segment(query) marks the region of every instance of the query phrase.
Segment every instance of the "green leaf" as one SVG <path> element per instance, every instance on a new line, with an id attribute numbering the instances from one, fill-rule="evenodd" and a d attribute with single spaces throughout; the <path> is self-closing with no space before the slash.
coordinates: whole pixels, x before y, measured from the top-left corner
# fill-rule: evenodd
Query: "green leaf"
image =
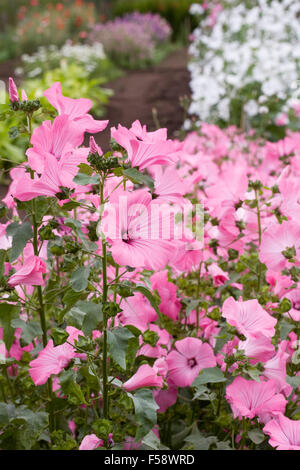
<path id="1" fill-rule="evenodd" d="M 107 331 L 107 336 L 109 348 L 110 353 L 114 361 L 124 370 L 126 369 L 126 356 L 128 345 L 129 340 L 134 337 L 133 333 L 132 333 L 126 328 L 121 327 L 116 329 Z"/>
<path id="2" fill-rule="evenodd" d="M 234 450 L 230 446 L 228 441 L 220 441 L 216 442 L 216 450 Z"/>
<path id="3" fill-rule="evenodd" d="M 14 424 L 23 425 L 19 436 L 21 443 L 26 450 L 30 450 L 35 443 L 38 439 L 41 433 L 48 425 L 48 413 L 42 411 L 38 412 L 37 411 L 33 411 L 24 406 L 20 406 L 19 408 L 16 408 L 15 416 L 12 418 L 11 422 Z"/>
<path id="4" fill-rule="evenodd" d="M 294 376 L 292 377 L 288 375 L 286 377 L 286 382 L 294 388 L 292 389 L 294 389 L 300 386 L 300 376 Z"/>
<path id="5" fill-rule="evenodd" d="M 297 365 L 300 363 L 300 349 L 298 349 L 293 353 L 292 358 L 292 364 Z"/>
<path id="6" fill-rule="evenodd" d="M 83 186 L 91 184 L 92 185 L 99 185 L 100 179 L 99 175 L 90 176 L 90 175 L 79 172 L 74 178 L 73 181 L 74 182 L 79 185 L 81 185 Z"/>
<path id="7" fill-rule="evenodd" d="M 263 442 L 266 438 L 265 434 L 258 428 L 254 428 L 256 429 L 251 429 L 248 433 L 248 437 L 250 438 L 252 442 L 258 445 L 259 444 Z"/>
<path id="8" fill-rule="evenodd" d="M 12 320 L 18 316 L 20 311 L 20 307 L 12 304 L 6 303 L 1 303 L 0 308 L 0 324 L 3 328 L 3 339 L 7 350 L 10 349 L 14 340 L 14 333 L 15 329 L 11 325 Z"/>
<path id="9" fill-rule="evenodd" d="M 42 330 L 40 324 L 41 323 L 31 321 L 27 323 L 23 320 L 19 318 L 11 320 L 11 326 L 14 328 L 21 328 L 22 332 L 22 333 L 21 337 L 25 344 L 27 345 L 31 343 L 33 339 L 37 337 L 42 335 Z"/>
<path id="10" fill-rule="evenodd" d="M 84 174 L 91 176 L 92 175 L 94 170 L 87 164 L 83 163 L 80 163 L 79 168 L 79 173 Z"/>
<path id="11" fill-rule="evenodd" d="M 261 373 L 258 369 L 252 368 L 254 369 L 247 369 L 247 371 L 246 371 L 250 377 L 252 379 L 258 382 L 260 382 L 260 377 Z"/>
<path id="12" fill-rule="evenodd" d="M 1 402 L 0 405 L 0 425 L 5 425 L 9 424 L 10 420 L 15 414 L 15 406 L 12 404 L 8 404 Z"/>
<path id="13" fill-rule="evenodd" d="M 128 393 L 128 395 L 133 401 L 135 409 L 135 418 L 139 426 L 136 433 L 135 440 L 137 441 L 148 434 L 150 430 L 154 427 L 157 422 L 157 410 L 159 407 L 155 401 L 153 397 L 152 391 L 148 389 L 141 389 L 136 391 L 134 395 Z"/>
<path id="14" fill-rule="evenodd" d="M 83 393 L 80 387 L 76 381 L 76 372 L 71 369 L 63 372 L 60 376 L 60 383 L 62 390 L 67 397 L 69 402 L 75 405 L 87 404 Z"/>
<path id="15" fill-rule="evenodd" d="M 76 292 L 81 292 L 85 290 L 88 284 L 88 279 L 90 272 L 90 268 L 85 266 L 82 266 L 75 270 L 72 274 L 70 279 L 70 283 L 72 287 L 72 289 Z"/>
<path id="16" fill-rule="evenodd" d="M 199 300 L 191 300 L 188 304 L 186 308 L 186 316 L 188 317 L 192 310 L 195 310 L 199 304 Z"/>
<path id="17" fill-rule="evenodd" d="M 154 190 L 154 180 L 148 175 L 146 175 L 142 173 L 136 168 L 131 168 L 127 169 L 123 169 L 123 175 L 124 175 L 131 181 L 136 184 L 140 184 L 145 185 L 151 189 L 152 190 Z"/>
<path id="18" fill-rule="evenodd" d="M 63 203 L 62 209 L 68 211 L 72 210 L 78 207 L 80 207 L 80 203 L 76 201 L 70 201 L 68 202 L 64 204 Z"/>
<path id="19" fill-rule="evenodd" d="M 82 330 L 85 335 L 90 335 L 94 329 L 96 329 L 103 318 L 102 311 L 102 304 L 97 304 L 91 301 L 78 301 L 68 314 L 68 318 L 76 320 L 76 327 Z"/>
<path id="20" fill-rule="evenodd" d="M 27 243 L 33 236 L 32 226 L 29 222 L 25 222 L 21 224 L 16 223 L 18 222 L 14 222 L 8 226 L 5 233 L 9 236 L 12 236 L 12 245 L 10 257 L 10 262 L 15 261 L 22 252 L 25 247 Z"/>
<path id="21" fill-rule="evenodd" d="M 140 450 L 169 450 L 169 449 L 161 444 L 160 439 L 156 436 L 152 430 L 142 439 L 142 446 L 141 444 Z"/>
<path id="22" fill-rule="evenodd" d="M 86 238 L 81 229 L 81 222 L 77 220 L 70 218 L 66 218 L 64 222 L 66 226 L 70 227 L 73 229 L 80 239 L 85 250 L 90 251 L 95 251 L 98 249 L 98 245 L 96 243 L 92 242 Z"/>
<path id="23" fill-rule="evenodd" d="M 199 375 L 195 380 L 191 386 L 195 387 L 208 383 L 215 383 L 226 382 L 226 379 L 222 371 L 218 367 L 215 367 L 211 368 L 207 368 L 200 371 Z"/>
<path id="24" fill-rule="evenodd" d="M 283 320 L 282 319 L 280 326 L 280 336 L 281 340 L 283 340 L 287 338 L 289 333 L 293 330 L 294 326 L 294 325 L 291 324 Z"/>
<path id="25" fill-rule="evenodd" d="M 216 442 L 216 437 L 212 436 L 207 437 L 203 436 L 198 429 L 197 425 L 195 424 L 192 432 L 189 436 L 185 438 L 185 442 L 190 448 L 190 444 L 192 446 L 194 450 L 209 450 L 211 444 Z"/>

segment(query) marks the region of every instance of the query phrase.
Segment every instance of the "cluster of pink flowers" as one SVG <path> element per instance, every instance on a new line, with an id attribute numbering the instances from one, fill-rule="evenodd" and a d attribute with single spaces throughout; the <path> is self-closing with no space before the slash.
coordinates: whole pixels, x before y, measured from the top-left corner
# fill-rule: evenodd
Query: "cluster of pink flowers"
<path id="1" fill-rule="evenodd" d="M 297 402 L 299 398 L 287 381 L 287 367 L 299 346 L 299 339 L 293 330 L 284 340 L 277 336 L 278 318 L 275 313 L 280 301 L 288 299 L 292 306 L 284 315 L 295 327 L 300 318 L 300 288 L 295 276 L 300 264 L 300 226 L 299 222 L 300 204 L 298 179 L 300 175 L 300 133 L 291 133 L 281 141 L 274 143 L 252 140 L 232 127 L 224 130 L 204 123 L 199 134 L 192 132 L 182 142 L 168 139 L 166 128 L 151 132 L 137 120 L 129 130 L 121 125 L 111 129 L 111 136 L 127 156 L 127 164 L 153 178 L 153 188 L 136 189 L 131 181 L 121 186 L 122 177 L 113 176 L 106 181 L 104 191 L 113 211 L 104 207 L 101 228 L 115 226 L 120 237 L 107 236 L 113 260 L 119 265 L 134 267 L 122 278 L 146 286 L 143 270 L 152 271 L 147 282 L 160 298 L 160 314 L 174 324 L 185 323 L 194 327 L 195 335 L 175 338 L 159 323 L 157 312 L 140 291 L 129 297 L 119 298 L 121 311 L 108 326 L 113 329 L 118 326 L 132 325 L 144 333 L 148 330 L 157 335 L 156 345 L 144 344 L 140 336 L 140 347 L 137 354 L 154 359 L 153 365 L 143 364 L 122 386 L 127 392 L 151 386 L 159 413 L 163 413 L 176 402 L 179 387 L 190 387 L 203 369 L 219 367 L 225 374 L 232 374 L 233 380 L 226 388 L 225 396 L 235 419 L 257 419 L 270 439 L 270 445 L 279 449 L 300 449 L 300 423 L 285 415 L 288 400 Z M 82 146 L 85 133 L 97 133 L 107 127 L 108 121 L 95 121 L 89 113 L 91 102 L 85 99 L 73 100 L 62 95 L 60 84 L 56 83 L 44 94 L 59 113 L 53 122 L 47 120 L 33 132 L 27 155 L 29 168 L 35 173 L 33 178 L 23 166 L 11 171 L 12 182 L 4 201 L 16 215 L 16 200 L 28 201 L 39 196 L 55 197 L 61 193 L 59 205 L 71 200 L 93 205 L 98 212 L 87 213 L 79 209 L 77 215 L 82 225 L 82 232 L 87 233 L 88 223 L 99 220 L 99 198 L 92 190 L 92 184 L 81 185 L 75 182 L 79 164 L 86 164 L 89 153 L 103 154 L 92 138 L 89 149 Z M 87 359 L 75 350 L 74 343 L 83 332 L 71 326 L 65 328 L 69 336 L 66 343 L 55 347 L 51 339 L 30 363 L 29 373 L 35 385 L 44 384 L 50 376 L 57 376 L 74 358 Z M 33 254 L 30 241 L 16 261 L 5 266 L 9 286 L 15 286 L 20 296 L 30 293 L 33 286 L 43 286 L 49 275 L 47 264 L 47 241 L 43 241 L 39 256 Z M 203 227 L 203 240 L 199 241 L 192 232 L 175 238 L 173 225 L 168 238 L 163 237 L 161 227 L 166 212 L 155 222 L 149 219 L 150 210 L 164 205 L 193 208 L 192 200 L 201 202 L 208 220 Z M 258 250 L 260 262 L 265 264 L 268 287 L 275 300 L 262 306 L 255 291 L 244 301 L 242 286 L 225 266 L 230 266 L 232 252 L 236 259 L 252 250 Z M 207 294 L 208 309 L 192 308 L 187 318 L 181 316 L 184 298 L 175 279 L 197 274 L 202 279 L 211 280 L 216 293 L 213 300 Z M 215 348 L 221 325 L 209 315 L 214 308 L 221 308 L 222 322 L 232 329 L 233 335 L 218 352 Z M 245 377 L 239 368 L 238 350 L 248 359 L 250 366 L 261 367 L 257 381 Z M 83 439 L 80 449 L 95 448 L 104 444 L 92 433 Z M 0 224 L 0 249 L 10 248 L 11 240 L 5 233 L 5 226 Z M 236 296 L 229 296 L 220 306 L 220 292 L 229 283 Z M 54 232 L 58 234 L 69 228 L 63 222 Z M 108 267 L 108 280 L 112 281 L 115 273 L 113 267 Z M 17 90 L 13 89 L 12 100 L 18 100 Z M 101 239 L 95 253 L 102 254 Z M 251 267 L 245 265 L 242 271 L 249 274 Z M 94 329 L 93 339 L 103 333 Z M 120 203 L 126 198 L 126 211 Z M 119 150 L 114 154 L 121 158 L 123 153 Z"/>

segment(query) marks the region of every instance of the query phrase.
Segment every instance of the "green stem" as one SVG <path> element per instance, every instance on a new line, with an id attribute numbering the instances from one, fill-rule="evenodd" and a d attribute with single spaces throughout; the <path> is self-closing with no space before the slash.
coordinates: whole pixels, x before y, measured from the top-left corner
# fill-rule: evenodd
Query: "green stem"
<path id="1" fill-rule="evenodd" d="M 197 282 L 196 300 L 199 300 L 200 292 L 200 285 L 201 275 L 202 261 L 201 261 L 199 266 L 199 270 Z M 199 324 L 199 303 L 196 308 L 196 330 L 198 336 Z"/>
<path id="2" fill-rule="evenodd" d="M 257 210 L 258 231 L 259 239 L 259 248 L 260 250 L 262 236 L 261 217 L 260 207 L 259 204 L 258 191 L 259 190 L 255 189 L 255 193 Z M 261 277 L 261 264 L 259 260 L 258 261 L 258 287 L 257 285 L 258 292 L 260 291 Z"/>
<path id="3" fill-rule="evenodd" d="M 259 248 L 261 244 L 262 233 L 261 222 L 261 216 L 259 204 L 258 192 L 256 188 L 255 193 L 256 200 L 257 206 L 257 216 L 258 222 L 259 240 Z"/>
<path id="4" fill-rule="evenodd" d="M 117 285 L 115 282 L 114 294 L 113 301 L 116 302 L 117 292 Z M 119 275 L 119 266 L 116 266 L 115 271 L 115 278 L 117 279 Z"/>
<path id="5" fill-rule="evenodd" d="M 1 393 L 3 397 L 3 401 L 6 403 L 8 403 L 7 400 L 5 390 L 3 385 L 1 381 L 0 385 Z"/>
<path id="6" fill-rule="evenodd" d="M 40 321 L 42 332 L 42 338 L 44 349 L 47 345 L 47 327 L 46 318 L 43 300 L 43 295 L 41 286 L 36 286 L 37 291 L 38 295 L 39 305 L 39 313 Z M 37 257 L 39 253 L 38 244 L 38 224 L 36 218 L 36 202 L 34 198 L 32 201 L 32 210 L 33 230 L 34 234 L 33 243 L 34 253 Z M 53 398 L 52 384 L 52 380 L 50 377 L 47 382 L 47 387 L 49 400 L 50 404 L 49 415 L 49 429 L 51 434 L 55 428 L 55 419 L 54 417 L 52 400 Z"/>
<path id="7" fill-rule="evenodd" d="M 11 382 L 7 369 L 7 367 L 4 367 L 3 370 L 3 374 L 5 377 L 7 382 L 11 397 L 12 401 L 14 402 L 14 393 L 13 386 L 12 388 Z"/>
<path id="8" fill-rule="evenodd" d="M 107 282 L 107 260 L 106 241 L 103 234 L 102 236 L 102 291 L 102 301 L 103 323 L 103 356 L 102 360 L 103 382 L 103 413 L 104 419 L 108 419 L 109 415 L 108 392 L 108 379 L 107 360 L 108 356 L 107 347 L 107 321 L 108 321 L 106 309 L 108 287 Z M 100 184 L 100 199 L 101 207 L 104 203 L 104 184 L 105 178 L 103 178 Z"/>

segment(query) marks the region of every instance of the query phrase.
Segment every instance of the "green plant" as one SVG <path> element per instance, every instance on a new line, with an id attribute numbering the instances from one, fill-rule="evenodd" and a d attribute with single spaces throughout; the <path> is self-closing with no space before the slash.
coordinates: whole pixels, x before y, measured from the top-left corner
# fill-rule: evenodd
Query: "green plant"
<path id="1" fill-rule="evenodd" d="M 22 136 L 18 133 L 14 133 L 14 129 L 16 129 L 19 123 L 17 118 L 13 115 L 9 117 L 6 114 L 6 118 L 2 120 L 1 117 L 1 109 L 0 112 L 0 178 L 0 182 L 5 182 L 7 178 L 8 172 L 11 167 L 24 161 L 24 153 L 28 145 L 28 138 Z"/>
<path id="2" fill-rule="evenodd" d="M 106 78 L 102 77 L 92 78 L 94 79 L 89 78 L 89 72 L 87 71 L 81 66 L 74 63 L 70 64 L 63 62 L 60 68 L 47 71 L 40 78 L 25 80 L 22 86 L 26 91 L 29 98 L 42 98 L 44 90 L 50 87 L 55 82 L 61 82 L 63 93 L 71 98 L 78 98 L 83 97 L 91 99 L 94 103 L 93 112 L 98 118 L 104 115 L 104 108 L 107 103 L 109 98 L 112 94 L 112 90 L 100 86 L 106 82 Z"/>

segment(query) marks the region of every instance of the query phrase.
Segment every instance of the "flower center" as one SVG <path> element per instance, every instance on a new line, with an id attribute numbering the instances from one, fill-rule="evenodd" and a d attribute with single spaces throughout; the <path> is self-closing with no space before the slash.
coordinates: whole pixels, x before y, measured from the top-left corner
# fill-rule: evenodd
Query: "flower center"
<path id="1" fill-rule="evenodd" d="M 123 231 L 122 232 L 122 241 L 126 243 L 129 243 L 130 239 L 128 231 L 128 229 Z"/>
<path id="2" fill-rule="evenodd" d="M 190 368 L 194 368 L 197 364 L 197 362 L 195 358 L 192 358 L 188 359 L 188 365 Z"/>
<path id="3" fill-rule="evenodd" d="M 294 301 L 293 304 L 293 308 L 298 311 L 300 310 L 300 301 Z"/>

